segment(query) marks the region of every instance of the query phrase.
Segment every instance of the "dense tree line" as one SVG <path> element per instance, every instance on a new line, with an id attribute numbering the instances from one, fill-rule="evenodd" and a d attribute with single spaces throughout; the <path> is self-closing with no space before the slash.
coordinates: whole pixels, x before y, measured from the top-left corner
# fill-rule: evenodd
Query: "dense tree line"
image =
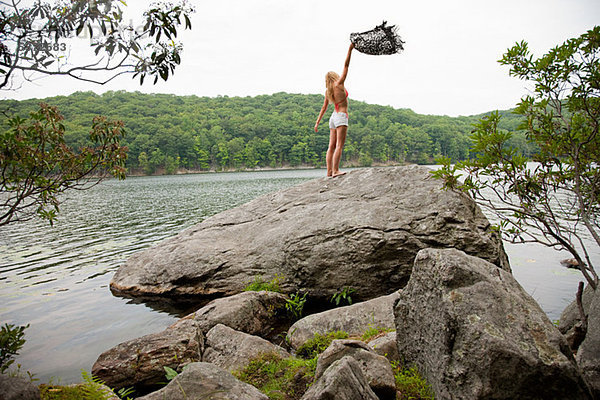
<path id="1" fill-rule="evenodd" d="M 316 134 L 312 129 L 323 101 L 323 95 L 305 95 L 281 93 L 251 97 L 219 97 L 215 98 L 117 91 L 98 95 L 92 92 L 78 92 L 71 95 L 42 99 L 47 103 L 58 107 L 65 118 L 67 144 L 77 147 L 85 145 L 93 116 L 102 115 L 125 122 L 126 134 L 123 144 L 129 147 L 127 165 L 129 173 L 172 173 L 179 169 L 204 170 L 250 169 L 259 167 L 308 166 L 322 166 L 328 144 L 329 131 L 326 117 Z M 344 165 L 367 166 L 380 163 L 433 163 L 437 156 L 447 156 L 454 160 L 469 158 L 470 136 L 473 126 L 480 116 L 458 117 L 419 115 L 410 110 L 350 101 L 350 128 L 343 156 Z M 0 102 L 0 109 L 26 117 L 28 113 L 36 109 L 41 100 L 33 99 L 24 101 L 6 100 Z M 520 120 L 509 112 L 504 112 L 503 127 L 514 131 Z M 527 155 L 530 151 L 525 144 L 524 136 L 518 134 L 512 139 Z"/>

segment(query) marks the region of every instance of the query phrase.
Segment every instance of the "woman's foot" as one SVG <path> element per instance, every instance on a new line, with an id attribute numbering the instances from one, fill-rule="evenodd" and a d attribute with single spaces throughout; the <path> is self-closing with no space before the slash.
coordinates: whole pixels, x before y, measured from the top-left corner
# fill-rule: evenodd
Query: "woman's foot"
<path id="1" fill-rule="evenodd" d="M 342 176 L 340 175 L 344 175 L 347 173 L 345 172 L 338 171 L 334 173 L 333 172 L 332 177 L 333 177 Z"/>

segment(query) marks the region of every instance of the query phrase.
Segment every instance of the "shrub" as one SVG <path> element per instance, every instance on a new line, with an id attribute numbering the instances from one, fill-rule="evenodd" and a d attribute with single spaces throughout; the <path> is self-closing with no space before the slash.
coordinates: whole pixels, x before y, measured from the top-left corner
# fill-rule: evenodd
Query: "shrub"
<path id="1" fill-rule="evenodd" d="M 356 290 L 347 286 L 340 291 L 334 294 L 331 299 L 331 302 L 336 304 L 336 306 L 339 306 L 342 301 L 342 300 L 348 304 L 348 305 L 352 305 L 352 301 L 351 294 L 355 292 L 356 292 Z"/>
<path id="2" fill-rule="evenodd" d="M 4 373 L 10 366 L 14 362 L 13 358 L 17 355 L 22 347 L 25 343 L 24 335 L 24 330 L 29 327 L 29 325 L 23 326 L 16 326 L 12 324 L 5 324 L 0 330 L 0 373 Z"/>
<path id="3" fill-rule="evenodd" d="M 295 318 L 299 319 L 302 315 L 304 306 L 306 302 L 307 293 L 305 293 L 301 296 L 298 292 L 291 295 L 289 299 L 286 299 L 286 304 L 285 306 L 287 311 L 292 314 Z"/>

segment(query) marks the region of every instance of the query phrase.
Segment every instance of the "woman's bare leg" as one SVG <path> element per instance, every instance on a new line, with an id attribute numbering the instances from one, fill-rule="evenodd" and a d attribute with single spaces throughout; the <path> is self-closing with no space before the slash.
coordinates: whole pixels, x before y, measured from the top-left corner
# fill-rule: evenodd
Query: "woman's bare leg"
<path id="1" fill-rule="evenodd" d="M 326 154 L 327 176 L 332 176 L 333 174 L 333 166 L 332 162 L 335 150 L 336 150 L 337 138 L 337 134 L 336 129 L 330 129 L 330 135 L 329 146 Z"/>
<path id="2" fill-rule="evenodd" d="M 342 152 L 345 143 L 347 132 L 347 126 L 340 126 L 336 128 L 336 143 L 332 161 L 333 166 L 333 172 L 332 176 L 336 176 L 346 174 L 340 172 L 339 169 Z"/>

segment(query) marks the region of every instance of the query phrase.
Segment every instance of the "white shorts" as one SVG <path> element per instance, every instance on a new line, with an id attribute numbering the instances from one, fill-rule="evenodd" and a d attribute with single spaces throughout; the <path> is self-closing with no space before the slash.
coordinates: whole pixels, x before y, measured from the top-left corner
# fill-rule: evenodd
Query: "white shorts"
<path id="1" fill-rule="evenodd" d="M 330 129 L 334 129 L 340 126 L 348 126 L 348 114 L 346 113 L 340 112 L 336 112 L 334 111 L 331 116 L 329 122 L 329 127 Z"/>

